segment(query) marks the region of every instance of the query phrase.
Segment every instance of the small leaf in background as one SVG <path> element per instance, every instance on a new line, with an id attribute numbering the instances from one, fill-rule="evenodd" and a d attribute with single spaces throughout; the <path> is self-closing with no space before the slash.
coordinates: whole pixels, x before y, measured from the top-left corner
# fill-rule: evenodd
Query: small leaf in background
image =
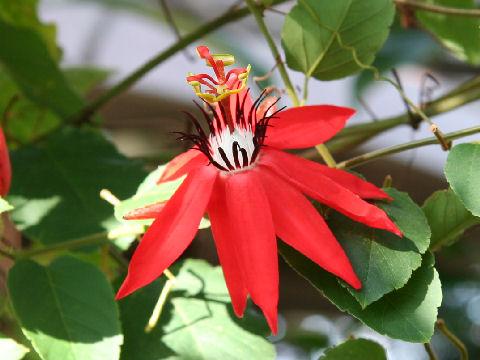
<path id="1" fill-rule="evenodd" d="M 387 231 L 371 228 L 353 221 L 338 213 L 332 213 L 328 222 L 330 228 L 339 242 L 345 250 L 357 275 L 362 283 L 362 290 L 356 290 L 346 285 L 351 294 L 355 297 L 362 307 L 367 306 L 388 293 L 405 285 L 415 269 L 421 265 L 421 256 L 428 248 L 430 236 L 430 231 L 427 220 L 421 209 L 412 201 L 406 193 L 402 193 L 392 188 L 384 189 L 395 200 L 391 202 L 377 202 L 376 205 L 384 210 L 400 229 L 404 236 L 401 238 Z"/>
<path id="2" fill-rule="evenodd" d="M 417 10 L 415 15 L 423 26 L 434 35 L 435 39 L 439 40 L 441 44 L 451 51 L 453 55 L 463 61 L 476 65 L 480 63 L 480 33 L 479 29 L 480 21 L 476 18 L 457 17 L 446 14 L 442 14 Z M 421 0 L 421 2 L 447 7 L 469 9 L 477 9 L 474 0 Z"/>
<path id="3" fill-rule="evenodd" d="M 43 266 L 31 260 L 24 259 L 17 261 L 10 271 L 8 277 L 8 287 L 14 310 L 20 321 L 23 331 L 43 360 L 118 360 L 122 338 L 120 329 L 119 316 L 112 289 L 105 275 L 95 266 L 70 256 L 64 256 L 55 259 L 49 266 Z"/>
<path id="4" fill-rule="evenodd" d="M 387 360 L 385 349 L 382 346 L 375 342 L 370 340 L 360 338 L 358 339 L 350 339 L 332 348 L 326 350 L 325 355 L 320 357 L 319 360 L 350 360 L 354 359 L 371 360 Z"/>
<path id="5" fill-rule="evenodd" d="M 92 130 L 65 129 L 50 138 L 42 147 L 26 145 L 12 153 L 13 181 L 8 201 L 16 208 L 11 213 L 11 218 L 26 236 L 46 244 L 61 242 L 106 231 L 116 224 L 110 204 L 100 198 L 99 193 L 104 187 L 120 198 L 132 193 L 145 174 L 140 163 L 122 156 L 100 133 Z M 35 166 L 25 166 L 25 164 L 35 164 Z"/>
<path id="6" fill-rule="evenodd" d="M 0 332 L 0 354 L 2 360 L 21 360 L 29 351 L 29 349 L 11 339 L 4 337 Z"/>
<path id="7" fill-rule="evenodd" d="M 480 216 L 480 144 L 460 144 L 452 148 L 448 155 L 445 170 L 446 177 L 451 187 L 468 210 L 472 212 L 474 216 Z"/>
<path id="8" fill-rule="evenodd" d="M 161 166 L 150 173 L 149 173 L 139 186 L 135 194 L 131 197 L 122 201 L 120 205 L 115 206 L 115 215 L 118 221 L 129 223 L 139 223 L 145 225 L 150 225 L 153 220 L 124 220 L 123 217 L 126 213 L 138 208 L 164 200 L 168 200 L 174 193 L 184 180 L 183 177 L 179 179 L 157 185 L 156 183 L 160 177 L 164 170 L 165 166 Z"/>
<path id="9" fill-rule="evenodd" d="M 437 309 L 440 305 L 442 299 L 441 284 L 434 266 L 434 256 L 429 252 L 425 253 L 421 267 L 414 272 L 406 285 L 401 288 L 390 293 L 363 309 L 354 297 L 340 284 L 335 276 L 327 272 L 283 242 L 279 242 L 279 251 L 287 262 L 291 266 L 342 311 L 346 311 L 376 331 L 389 337 L 410 342 L 428 342 L 434 331 L 434 325 L 437 318 Z"/>
<path id="10" fill-rule="evenodd" d="M 148 334 L 144 330 L 165 282 L 158 280 L 119 301 L 125 338 L 121 356 L 122 360 L 185 359 L 233 360 L 258 359 L 266 360 L 275 358 L 274 346 L 264 337 L 269 331 L 265 321 L 260 316 L 252 314 L 248 309 L 242 319 L 238 319 L 233 312 L 221 268 L 211 266 L 202 260 L 187 260 L 182 263 L 177 264 L 171 269 L 176 275 L 176 283 L 167 300 L 157 326 Z"/>
<path id="11" fill-rule="evenodd" d="M 321 80 L 331 80 L 345 77 L 361 70 L 354 60 L 352 49 L 341 48 L 337 34 L 345 47 L 353 47 L 357 56 L 361 63 L 367 65 L 372 63 L 376 54 L 380 49 L 387 38 L 394 17 L 395 9 L 392 0 L 343 0 L 329 1 L 303 0 L 293 7 L 286 17 L 282 32 L 282 45 L 285 52 L 287 65 L 294 70 L 300 71 Z"/>
<path id="12" fill-rule="evenodd" d="M 425 202 L 422 208 L 428 220 L 432 233 L 430 248 L 432 250 L 437 250 L 445 246 L 450 245 L 457 240 L 463 235 L 464 231 L 473 226 L 480 223 L 480 218 L 473 216 L 471 212 L 467 210 L 456 194 L 450 189 L 437 191 L 430 196 Z"/>
<path id="13" fill-rule="evenodd" d="M 319 332 L 301 329 L 291 329 L 287 328 L 287 331 L 285 335 L 282 339 L 282 342 L 286 342 L 296 347 L 300 350 L 308 352 L 317 350 L 328 346 L 328 336 Z"/>
<path id="14" fill-rule="evenodd" d="M 165 165 L 159 167 L 150 173 L 139 186 L 136 193 L 131 197 L 122 201 L 120 205 L 115 206 L 115 215 L 117 220 L 128 225 L 133 224 L 151 225 L 154 220 L 124 220 L 123 216 L 130 211 L 161 201 L 170 199 L 175 192 L 184 180 L 184 177 L 157 185 L 158 180 L 165 169 Z M 211 225 L 207 219 L 203 218 L 198 228 L 207 228 Z"/>
<path id="15" fill-rule="evenodd" d="M 2 213 L 10 210 L 14 208 L 7 202 L 7 201 L 0 197 L 0 213 Z"/>
<path id="16" fill-rule="evenodd" d="M 10 143 L 18 146 L 23 143 L 27 143 L 51 131 L 61 124 L 63 120 L 45 106 L 36 103 L 24 97 L 22 97 L 15 101 L 9 110 L 5 131 L 9 137 Z M 109 72 L 103 69 L 91 68 L 69 68 L 62 71 L 71 87 L 81 95 L 86 95 L 90 89 L 104 81 L 108 77 Z M 5 72 L 0 69 L 0 114 L 3 114 L 14 96 L 21 92 L 17 85 Z"/>
<path id="17" fill-rule="evenodd" d="M 37 103 L 45 106 L 53 111 L 61 118 L 67 119 L 79 112 L 85 104 L 82 98 L 71 88 L 54 59 L 49 52 L 49 48 L 40 34 L 30 27 L 25 27 L 9 23 L 0 16 L 0 58 L 0 62 L 19 86 L 24 96 Z"/>

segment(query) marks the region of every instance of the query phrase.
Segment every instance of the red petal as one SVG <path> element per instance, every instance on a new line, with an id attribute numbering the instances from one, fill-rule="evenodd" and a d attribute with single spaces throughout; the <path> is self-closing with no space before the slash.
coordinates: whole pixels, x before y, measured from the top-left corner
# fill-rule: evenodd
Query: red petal
<path id="1" fill-rule="evenodd" d="M 2 128 L 0 126 L 0 196 L 5 197 L 9 190 L 11 182 L 11 167 L 8 149 L 5 140 Z"/>
<path id="2" fill-rule="evenodd" d="M 264 100 L 257 110 L 257 115 L 258 119 L 260 119 L 265 116 L 270 116 L 277 111 L 277 106 L 274 104 L 277 102 L 278 98 L 274 96 L 271 96 Z"/>
<path id="3" fill-rule="evenodd" d="M 225 199 L 225 188 L 223 179 L 218 178 L 208 208 L 209 217 L 211 222 L 211 227 L 217 249 L 219 259 L 224 275 L 227 287 L 231 297 L 234 310 L 237 316 L 242 317 L 246 306 L 247 298 L 248 293 L 242 275 L 242 264 L 238 257 L 234 241 L 232 241 L 236 236 L 233 230 L 233 225 L 230 221 L 232 218 L 227 215 L 228 209 Z"/>
<path id="4" fill-rule="evenodd" d="M 284 241 L 308 257 L 326 270 L 340 277 L 356 289 L 361 289 L 361 284 L 352 267 L 343 249 L 333 235 L 322 217 L 313 206 L 302 194 L 289 184 L 271 174 L 269 170 L 262 172 L 262 182 L 270 203 L 276 234 Z"/>
<path id="5" fill-rule="evenodd" d="M 307 106 L 288 109 L 277 114 L 276 117 L 269 121 L 269 127 L 265 141 L 265 145 L 281 149 L 285 149 L 308 148 L 324 142 L 332 137 L 345 126 L 346 120 L 350 118 L 356 111 L 350 108 L 340 107 L 329 105 L 317 105 L 315 106 Z"/>
<path id="6" fill-rule="evenodd" d="M 166 205 L 164 209 L 145 234 L 142 239 L 131 260 L 127 277 L 117 293 L 117 300 L 148 284 L 154 280 L 180 256 L 193 239 L 198 229 L 199 224 L 207 206 L 218 171 L 211 167 L 200 167 L 190 173 Z"/>
<path id="7" fill-rule="evenodd" d="M 344 187 L 317 171 L 316 163 L 278 150 L 270 149 L 263 151 L 260 159 L 259 164 L 270 167 L 287 181 L 309 196 L 344 214 L 354 220 L 375 228 L 385 229 L 401 237 L 402 235 L 400 231 L 383 210 L 365 201 Z"/>
<path id="8" fill-rule="evenodd" d="M 278 286 L 279 281 L 276 239 L 270 210 L 267 198 L 257 174 L 253 171 L 244 171 L 226 177 L 226 202 L 228 206 L 228 214 L 230 221 L 234 226 L 232 233 L 234 237 L 229 240 L 235 242 L 245 278 L 247 289 L 252 299 L 262 310 L 273 333 L 276 334 L 277 326 Z"/>
<path id="9" fill-rule="evenodd" d="M 326 176 L 338 184 L 346 188 L 355 194 L 365 199 L 383 199 L 394 200 L 389 195 L 382 190 L 371 183 L 366 181 L 355 175 L 346 171 L 328 167 L 328 166 L 314 162 L 311 162 L 311 168 L 316 167 L 315 172 L 316 171 Z"/>
<path id="10" fill-rule="evenodd" d="M 157 183 L 158 184 L 165 182 L 174 180 L 188 173 L 194 169 L 202 165 L 208 165 L 209 161 L 207 157 L 197 149 L 191 149 L 177 156 L 168 163 L 165 169 Z"/>
<path id="11" fill-rule="evenodd" d="M 124 220 L 135 220 L 154 219 L 158 217 L 160 213 L 164 208 L 168 200 L 164 200 L 151 204 L 147 205 L 143 207 L 132 210 L 123 215 Z"/>

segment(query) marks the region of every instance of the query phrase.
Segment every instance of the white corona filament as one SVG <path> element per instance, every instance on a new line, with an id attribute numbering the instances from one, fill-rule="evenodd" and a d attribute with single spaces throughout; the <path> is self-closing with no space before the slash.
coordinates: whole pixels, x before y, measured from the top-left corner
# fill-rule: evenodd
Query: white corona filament
<path id="1" fill-rule="evenodd" d="M 251 165 L 252 157 L 255 150 L 254 139 L 254 135 L 250 125 L 247 129 L 241 126 L 235 129 L 231 134 L 228 128 L 223 129 L 220 133 L 214 136 L 210 135 L 209 142 L 212 159 L 222 166 L 226 169 L 230 169 L 229 168 L 229 163 L 235 170 L 243 169 L 244 159 L 245 152 L 247 157 L 247 166 Z M 236 167 L 235 160 L 234 146 L 238 149 L 237 156 L 237 162 L 241 165 Z M 228 165 L 224 158 L 225 156 L 228 161 Z M 238 142 L 238 146 L 234 144 Z M 222 157 L 222 149 L 224 153 Z"/>

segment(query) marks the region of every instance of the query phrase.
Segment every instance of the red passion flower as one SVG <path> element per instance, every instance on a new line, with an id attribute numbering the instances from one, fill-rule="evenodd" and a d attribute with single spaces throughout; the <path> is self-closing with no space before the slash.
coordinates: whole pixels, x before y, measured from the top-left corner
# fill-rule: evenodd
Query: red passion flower
<path id="1" fill-rule="evenodd" d="M 345 126 L 345 121 L 356 112 L 352 109 L 329 105 L 306 106 L 277 111 L 274 99 L 261 96 L 254 103 L 246 89 L 229 98 L 228 104 L 221 101 L 214 107 L 207 103 L 212 114 L 199 107 L 209 128 L 209 135 L 205 132 L 196 118 L 188 113 L 196 128 L 197 134 L 182 134 L 182 139 L 194 142 L 193 148 L 173 159 L 167 166 L 159 182 L 166 182 L 188 175 L 167 203 L 145 209 L 149 217 L 156 218 L 143 237 L 132 258 L 127 276 L 117 295 L 119 299 L 152 282 L 184 252 L 196 234 L 202 217 L 207 211 L 227 286 L 235 313 L 242 317 L 248 296 L 261 308 L 273 333 L 277 332 L 277 312 L 279 277 L 276 236 L 309 258 L 323 268 L 339 277 L 356 289 L 360 289 L 361 285 L 345 253 L 321 216 L 304 194 L 340 212 L 354 220 L 375 228 L 384 229 L 401 236 L 401 232 L 382 210 L 362 199 L 392 199 L 380 189 L 350 173 L 332 168 L 282 151 L 286 149 L 310 148 L 329 139 Z M 137 209 L 133 218 L 142 218 L 142 209 Z"/>
<path id="2" fill-rule="evenodd" d="M 0 196 L 5 197 L 9 191 L 11 180 L 11 167 L 9 155 L 8 150 L 4 136 L 2 128 L 0 126 Z"/>

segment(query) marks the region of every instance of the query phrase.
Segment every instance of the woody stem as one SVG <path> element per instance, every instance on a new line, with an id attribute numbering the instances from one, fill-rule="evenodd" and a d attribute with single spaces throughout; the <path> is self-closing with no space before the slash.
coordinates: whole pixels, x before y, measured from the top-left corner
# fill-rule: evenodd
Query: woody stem
<path id="1" fill-rule="evenodd" d="M 461 342 L 459 338 L 454 335 L 447 327 L 444 320 L 439 318 L 436 322 L 437 329 L 457 348 L 460 353 L 461 359 L 462 360 L 468 360 L 469 356 L 468 357 L 468 352 L 466 346 Z"/>
<path id="2" fill-rule="evenodd" d="M 339 169 L 351 168 L 385 156 L 416 148 L 428 145 L 438 144 L 438 139 L 435 137 L 431 137 L 425 139 L 417 140 L 398 145 L 391 147 L 369 152 L 339 163 L 335 166 Z M 480 132 L 480 125 L 462 130 L 445 134 L 442 136 L 446 141 L 450 141 L 459 138 L 474 134 Z"/>

